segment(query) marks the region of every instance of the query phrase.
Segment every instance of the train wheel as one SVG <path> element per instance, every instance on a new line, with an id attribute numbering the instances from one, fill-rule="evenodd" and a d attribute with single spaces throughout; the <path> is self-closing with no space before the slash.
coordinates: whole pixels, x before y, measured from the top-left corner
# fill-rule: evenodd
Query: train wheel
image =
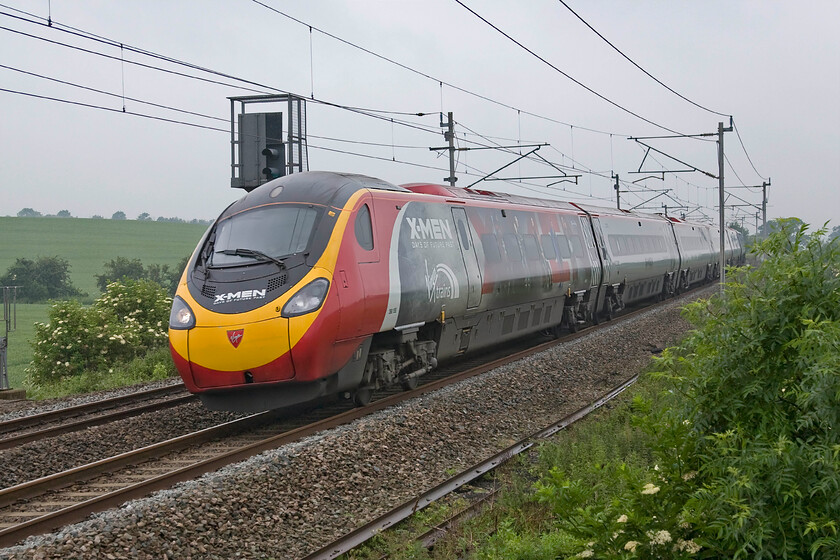
<path id="1" fill-rule="evenodd" d="M 353 393 L 353 400 L 357 407 L 361 407 L 365 406 L 369 403 L 371 399 L 372 393 L 371 389 L 366 387 L 358 387 Z"/>

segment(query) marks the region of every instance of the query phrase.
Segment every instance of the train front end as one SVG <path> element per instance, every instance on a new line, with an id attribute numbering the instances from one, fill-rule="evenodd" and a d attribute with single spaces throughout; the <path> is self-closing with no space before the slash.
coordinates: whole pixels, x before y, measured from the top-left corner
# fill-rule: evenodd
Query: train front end
<path id="1" fill-rule="evenodd" d="M 316 398 L 324 393 L 323 380 L 337 366 L 333 363 L 332 334 L 339 303 L 333 289 L 332 277 L 339 244 L 331 237 L 345 226 L 340 206 L 354 189 L 333 174 L 308 173 L 281 178 L 257 188 L 226 209 L 202 238 L 183 274 L 173 302 L 169 328 L 170 349 L 175 364 L 189 391 L 198 394 L 207 408 L 218 410 L 258 411 L 284 407 Z"/>

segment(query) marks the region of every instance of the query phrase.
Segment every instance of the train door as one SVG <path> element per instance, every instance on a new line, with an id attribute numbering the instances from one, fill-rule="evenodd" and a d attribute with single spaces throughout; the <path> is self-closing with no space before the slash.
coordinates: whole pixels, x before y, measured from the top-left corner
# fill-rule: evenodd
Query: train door
<path id="1" fill-rule="evenodd" d="M 590 287 L 600 287 L 602 280 L 602 274 L 601 259 L 598 254 L 598 250 L 593 237 L 592 228 L 588 217 L 579 216 L 582 227 L 581 229 L 592 269 L 594 273 L 591 278 Z"/>
<path id="2" fill-rule="evenodd" d="M 602 278 L 604 284 L 611 284 L 611 267 L 612 269 L 611 257 L 607 249 L 601 225 L 600 218 L 592 216 L 593 229 L 599 253 L 600 260 L 602 264 Z"/>
<path id="3" fill-rule="evenodd" d="M 467 308 L 474 308 L 478 306 L 480 302 L 482 289 L 482 280 L 474 245 L 467 216 L 464 208 L 454 207 L 451 209 L 456 228 L 467 275 L 468 287 L 468 291 Z"/>

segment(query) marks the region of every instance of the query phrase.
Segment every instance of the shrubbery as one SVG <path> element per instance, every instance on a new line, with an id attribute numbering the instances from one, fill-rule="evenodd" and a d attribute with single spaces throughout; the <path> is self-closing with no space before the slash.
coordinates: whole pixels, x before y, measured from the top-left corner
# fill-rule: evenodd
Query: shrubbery
<path id="1" fill-rule="evenodd" d="M 101 290 L 105 290 L 106 286 L 112 282 L 130 280 L 149 280 L 162 286 L 169 294 L 174 295 L 182 273 L 189 259 L 189 254 L 173 269 L 166 265 L 153 264 L 146 266 L 138 259 L 130 259 L 119 256 L 103 264 L 103 274 L 96 275 L 97 285 Z"/>
<path id="2" fill-rule="evenodd" d="M 840 558 L 840 240 L 825 241 L 825 229 L 806 238 L 807 225 L 785 221 L 780 230 L 753 248 L 764 261 L 760 267 L 732 272 L 724 294 L 690 305 L 685 314 L 698 328 L 680 347 L 666 350 L 657 362 L 654 375 L 666 389 L 655 399 L 634 399 L 635 423 L 641 430 L 653 468 L 620 457 L 592 461 L 585 476 L 553 469 L 537 483 L 534 502 L 554 514 L 541 535 L 521 533 L 504 524 L 508 537 L 492 540 L 493 545 L 509 552 L 528 542 L 529 558 Z"/>
<path id="3" fill-rule="evenodd" d="M 152 349 L 164 346 L 167 341 L 168 318 L 172 300 L 158 284 L 145 280 L 129 281 L 111 283 L 92 306 L 85 307 L 76 301 L 61 301 L 53 304 L 49 313 L 49 324 L 37 323 L 35 337 L 32 343 L 34 352 L 33 360 L 27 371 L 30 384 L 36 386 L 93 371 L 108 369 L 119 363 L 128 361 Z"/>

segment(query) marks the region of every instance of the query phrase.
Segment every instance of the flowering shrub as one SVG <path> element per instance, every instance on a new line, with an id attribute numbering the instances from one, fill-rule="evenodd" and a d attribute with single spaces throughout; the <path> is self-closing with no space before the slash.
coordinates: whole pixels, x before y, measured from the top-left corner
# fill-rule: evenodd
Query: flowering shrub
<path id="1" fill-rule="evenodd" d="M 167 324 L 171 300 L 160 286 L 150 281 L 129 281 L 109 284 L 103 294 L 88 308 L 75 301 L 62 301 L 54 303 L 49 312 L 49 323 L 36 323 L 33 345 L 33 360 L 27 371 L 30 383 L 36 385 L 69 377 L 93 370 L 102 370 L 145 353 L 151 349 L 165 345 L 167 338 Z"/>
<path id="2" fill-rule="evenodd" d="M 840 558 L 840 310 L 840 239 L 824 242 L 825 229 L 806 238 L 806 225 L 784 222 L 782 229 L 754 248 L 764 260 L 762 266 L 737 273 L 722 295 L 690 305 L 685 313 L 698 328 L 680 347 L 664 351 L 653 374 L 670 387 L 655 405 L 638 397 L 634 402 L 637 425 L 644 431 L 656 467 L 634 469 L 616 460 L 600 466 L 601 474 L 594 485 L 574 480 L 555 468 L 536 485 L 536 498 L 555 513 L 558 526 L 580 542 L 573 553 L 557 557 L 676 558 Z"/>

